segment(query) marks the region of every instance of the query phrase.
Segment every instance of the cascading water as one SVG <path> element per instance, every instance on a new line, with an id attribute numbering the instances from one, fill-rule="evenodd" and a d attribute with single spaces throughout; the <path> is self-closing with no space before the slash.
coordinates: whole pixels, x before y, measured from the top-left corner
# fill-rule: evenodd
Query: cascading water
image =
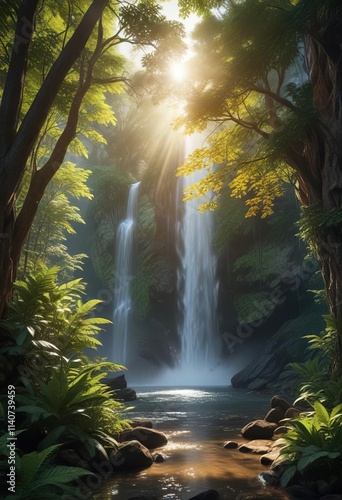
<path id="1" fill-rule="evenodd" d="M 134 233 L 137 217 L 137 208 L 139 193 L 139 182 L 131 185 L 128 198 L 126 217 L 118 226 L 116 242 L 115 279 L 114 304 L 114 313 L 113 317 L 114 329 L 114 339 L 113 360 L 118 363 L 125 364 L 127 360 L 127 349 L 129 322 L 130 317 L 131 303 L 130 285 L 132 277 L 133 249 Z"/>
<path id="2" fill-rule="evenodd" d="M 219 362 L 220 348 L 217 320 L 218 282 L 216 276 L 216 258 L 212 249 L 213 226 L 212 212 L 198 213 L 198 207 L 204 200 L 193 199 L 184 203 L 184 211 L 179 227 L 178 234 L 180 238 L 179 251 L 181 264 L 178 273 L 178 291 L 180 298 L 180 306 L 182 313 L 182 320 L 179 326 L 179 333 L 181 341 L 180 369 L 192 373 L 202 373 L 212 371 Z M 201 172 L 197 171 L 186 177 L 182 176 L 179 181 L 181 190 L 188 186 L 197 182 L 205 175 Z"/>

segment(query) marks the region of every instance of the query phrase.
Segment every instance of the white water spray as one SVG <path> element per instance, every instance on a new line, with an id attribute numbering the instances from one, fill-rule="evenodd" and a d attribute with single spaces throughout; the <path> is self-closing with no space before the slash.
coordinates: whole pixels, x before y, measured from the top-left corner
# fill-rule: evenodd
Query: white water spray
<path id="1" fill-rule="evenodd" d="M 116 242 L 116 252 L 115 269 L 116 275 L 114 297 L 114 313 L 113 317 L 114 329 L 114 338 L 113 359 L 116 363 L 125 364 L 127 361 L 127 351 L 128 335 L 131 305 L 131 299 L 130 286 L 132 278 L 133 251 L 134 231 L 137 219 L 137 208 L 139 193 L 139 182 L 131 185 L 128 198 L 126 217 L 118 226 Z"/>

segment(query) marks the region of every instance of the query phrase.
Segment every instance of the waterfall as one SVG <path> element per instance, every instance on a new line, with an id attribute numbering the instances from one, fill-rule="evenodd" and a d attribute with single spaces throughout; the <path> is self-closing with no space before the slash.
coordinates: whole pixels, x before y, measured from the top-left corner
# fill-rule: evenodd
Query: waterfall
<path id="1" fill-rule="evenodd" d="M 178 274 L 178 291 L 180 299 L 180 307 L 182 314 L 182 320 L 179 325 L 179 333 L 181 341 L 180 368 L 195 373 L 200 371 L 207 372 L 214 369 L 219 360 L 220 343 L 218 336 L 218 329 L 216 316 L 218 296 L 218 281 L 216 277 L 216 258 L 212 248 L 213 226 L 213 217 L 211 212 L 199 213 L 197 209 L 203 200 L 194 199 L 184 203 L 183 217 L 178 223 L 179 253 L 181 265 Z M 181 190 L 203 178 L 204 174 L 200 170 L 186 177 L 182 176 L 179 180 Z"/>
<path id="2" fill-rule="evenodd" d="M 113 321 L 114 325 L 114 337 L 113 360 L 118 363 L 123 364 L 127 363 L 127 348 L 129 324 L 131 305 L 130 285 L 132 277 L 133 245 L 134 237 L 134 231 L 137 218 L 137 209 L 140 181 L 130 186 L 127 207 L 126 218 L 119 225 L 117 230 L 116 245 L 115 272 L 114 309 Z"/>

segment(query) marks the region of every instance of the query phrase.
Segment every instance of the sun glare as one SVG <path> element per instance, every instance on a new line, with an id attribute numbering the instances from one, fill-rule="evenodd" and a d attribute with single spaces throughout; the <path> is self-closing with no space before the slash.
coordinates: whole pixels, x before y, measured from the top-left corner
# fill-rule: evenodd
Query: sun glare
<path id="1" fill-rule="evenodd" d="M 184 81 L 186 77 L 186 73 L 185 66 L 184 62 L 175 62 L 171 64 L 169 71 L 170 75 L 175 81 L 180 82 Z"/>

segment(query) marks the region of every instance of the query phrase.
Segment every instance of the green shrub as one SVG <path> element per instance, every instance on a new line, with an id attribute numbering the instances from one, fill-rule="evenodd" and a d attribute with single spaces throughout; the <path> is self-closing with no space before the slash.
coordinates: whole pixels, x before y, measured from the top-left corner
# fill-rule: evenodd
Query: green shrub
<path id="1" fill-rule="evenodd" d="M 342 481 L 340 473 L 342 466 L 342 403 L 336 407 L 330 412 L 317 400 L 314 404 L 314 412 L 289 421 L 287 434 L 276 442 L 280 450 L 280 455 L 273 465 L 284 464 L 284 470 L 281 479 L 281 486 L 285 487 L 294 482 L 305 482 L 313 485 L 320 480 L 325 480 L 330 484 L 334 492 L 340 492 L 342 487 Z"/>

